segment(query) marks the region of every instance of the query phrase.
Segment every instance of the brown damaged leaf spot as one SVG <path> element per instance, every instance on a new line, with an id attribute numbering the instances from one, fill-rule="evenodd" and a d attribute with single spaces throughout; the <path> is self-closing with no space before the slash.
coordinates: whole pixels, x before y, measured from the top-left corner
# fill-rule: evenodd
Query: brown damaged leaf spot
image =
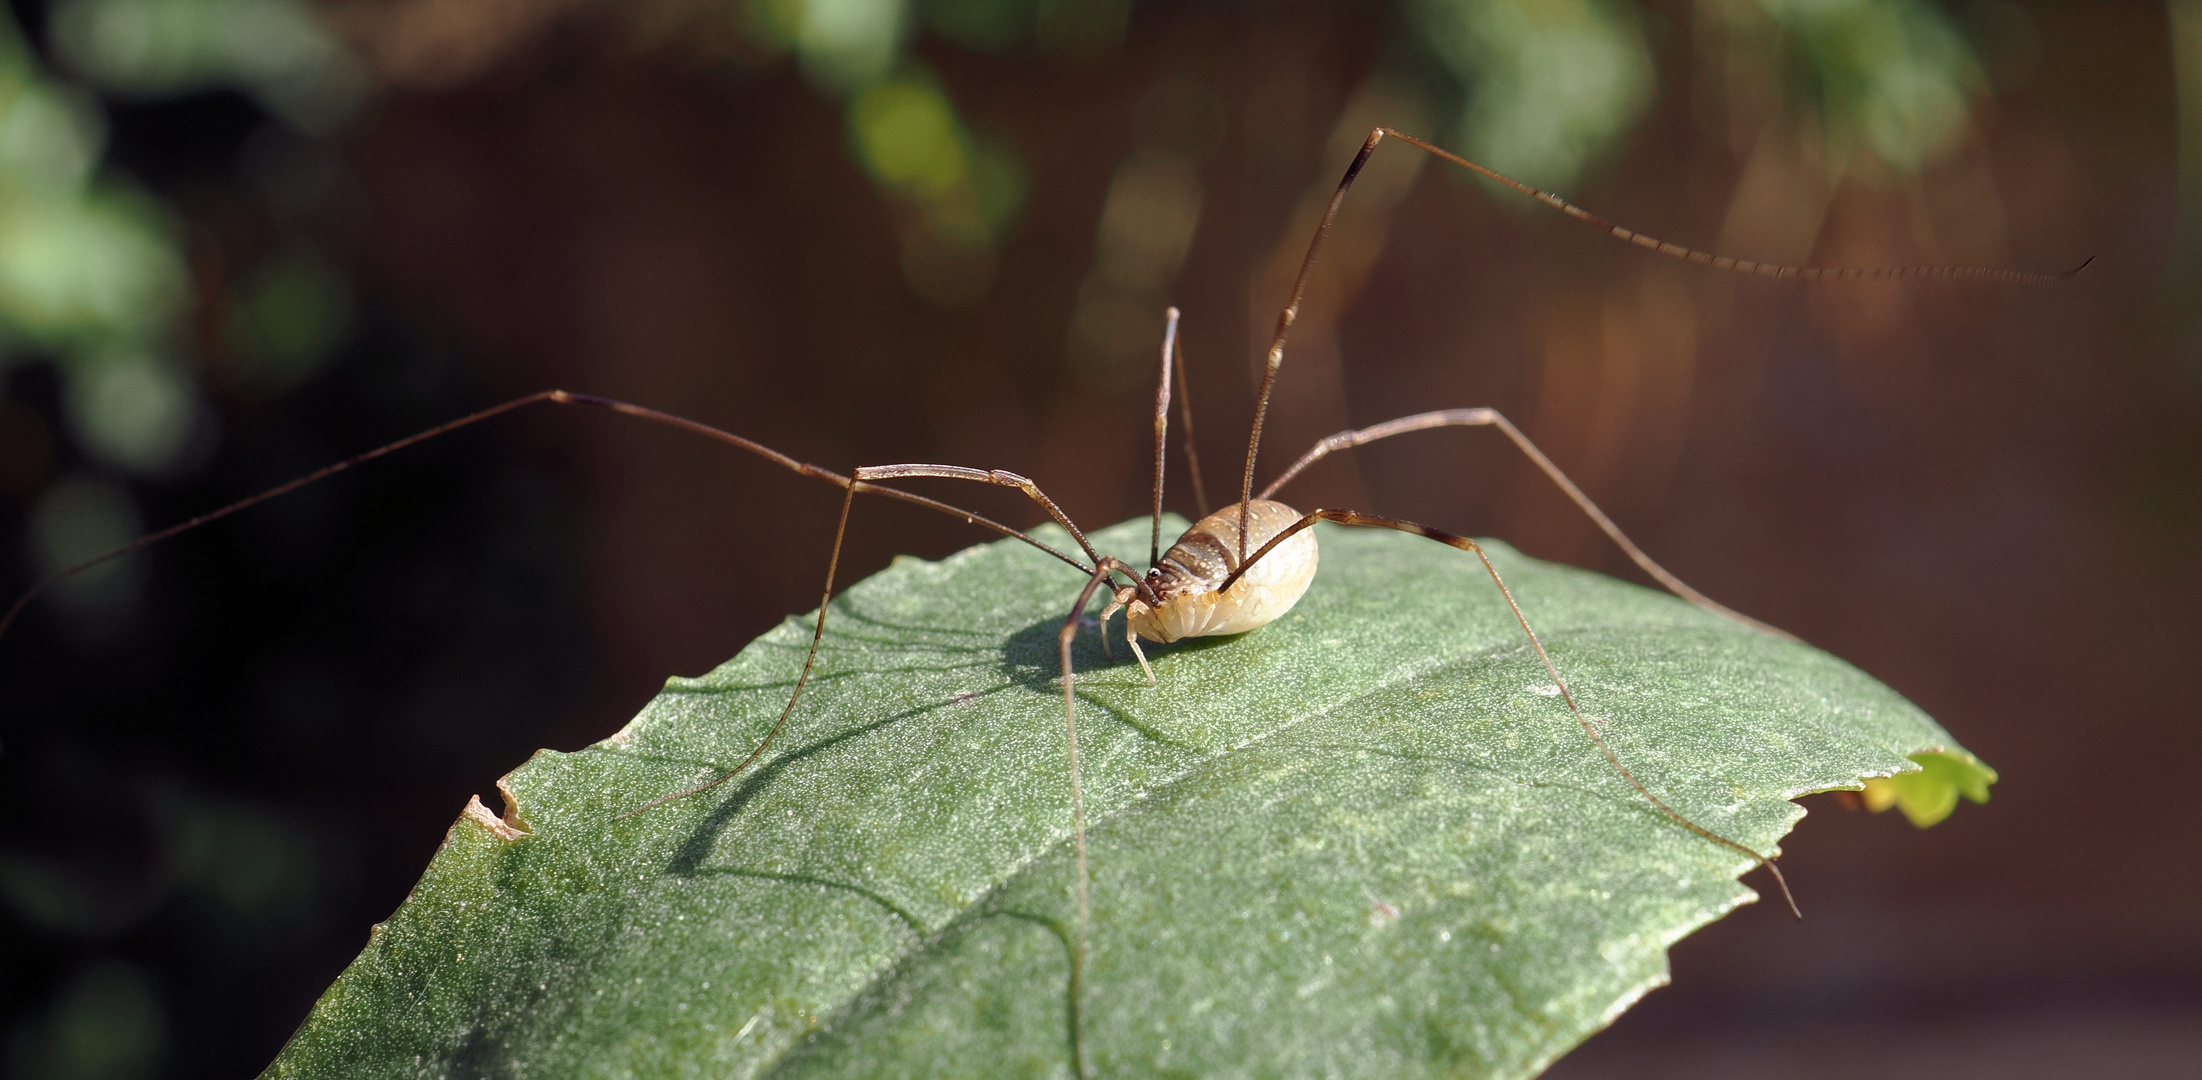
<path id="1" fill-rule="evenodd" d="M 510 826 L 489 810 L 476 794 L 470 800 L 462 812 L 461 821 L 470 821 L 496 836 L 509 841 L 519 839 L 527 834 Z M 447 836 L 447 845 L 454 838 Z"/>
<path id="2" fill-rule="evenodd" d="M 532 835 L 532 830 L 519 812 L 517 799 L 509 784 L 508 777 L 497 780 L 497 788 L 507 811 L 503 818 L 491 812 L 477 795 L 472 796 L 462 812 L 461 821 L 471 821 L 502 840 L 513 841 Z M 447 835 L 446 844 L 450 844 L 452 837 Z"/>
<path id="3" fill-rule="evenodd" d="M 502 820 L 506 826 L 521 835 L 532 835 L 534 829 L 521 812 L 520 803 L 510 784 L 511 775 L 498 778 L 496 785 L 505 809 Z"/>

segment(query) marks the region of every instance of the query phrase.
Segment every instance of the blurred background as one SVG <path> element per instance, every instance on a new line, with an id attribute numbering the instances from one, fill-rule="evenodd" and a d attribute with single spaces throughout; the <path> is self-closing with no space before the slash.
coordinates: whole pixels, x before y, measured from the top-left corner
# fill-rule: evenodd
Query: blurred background
<path id="1" fill-rule="evenodd" d="M 1677 946 L 1675 980 L 1556 1068 L 1555 1076 L 2194 1076 L 2202 1061 L 2202 735 L 2191 693 L 2202 579 L 2202 0 L 2123 4 L 1949 0 L 1400 0 L 1396 5 L 1083 0 L 12 0 L 0 28 L 0 569 L 9 596 L 49 569 L 465 411 L 553 385 L 625 398 L 715 423 L 829 468 L 919 459 L 1023 471 L 1094 526 L 1142 512 L 1151 360 L 1166 303 L 1181 305 L 1209 491 L 1231 489 L 1259 356 L 1322 201 L 1372 124 L 1416 131 L 1658 237 L 1781 263 L 2096 266 L 2062 290 L 1748 281 L 1656 258 L 1393 144 L 1380 151 L 1340 218 L 1284 371 L 1265 460 L 1275 469 L 1321 434 L 1436 406 L 1494 405 L 1519 421 L 1656 557 L 1706 592 L 1848 658 L 1915 699 L 2004 775 L 1992 801 L 1927 832 L 1817 796 L 1784 861 L 1810 918 L 1799 926 L 1761 903 Z M 813 607 L 838 494 L 717 446 L 600 413 L 539 407 L 419 448 L 77 579 L 40 601 L 0 645 L 0 1075 L 15 1080 L 246 1076 L 260 1069 L 417 876 L 462 805 L 539 747 L 577 749 L 618 729 L 668 675 L 702 673 L 781 617 Z M 1636 572 L 1489 431 L 1400 439 L 1317 468 L 1288 498 L 1406 516 L 1628 577 Z M 847 560 L 856 574 L 985 539 L 947 520 L 872 502 L 859 507 Z M 1006 492 L 944 493 L 1020 524 L 1038 516 Z M 1192 510 L 1180 454 L 1172 504 Z"/>

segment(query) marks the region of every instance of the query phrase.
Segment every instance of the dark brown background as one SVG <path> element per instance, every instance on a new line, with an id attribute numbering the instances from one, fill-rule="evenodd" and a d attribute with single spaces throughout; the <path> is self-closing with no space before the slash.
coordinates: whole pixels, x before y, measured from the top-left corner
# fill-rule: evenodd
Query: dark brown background
<path id="1" fill-rule="evenodd" d="M 2043 44 L 2029 78 L 1981 103 L 1962 151 L 1918 180 L 1845 185 L 1825 203 L 1741 198 L 1748 157 L 1707 124 L 1683 6 L 1662 5 L 1661 99 L 1626 151 L 1570 196 L 1632 228 L 1741 255 L 1850 264 L 1987 261 L 2054 270 L 2100 255 L 2079 282 L 2051 291 L 1959 285 L 1805 285 L 1733 279 L 1661 260 L 1427 167 L 1389 214 L 1349 208 L 1340 233 L 1374 260 L 1320 280 L 1273 413 L 1271 467 L 1326 432 L 1436 406 L 1494 405 L 1520 421 L 1654 556 L 1707 593 L 1853 661 L 1917 701 L 2003 774 L 1992 801 L 1927 832 L 1820 797 L 1784 850 L 1805 923 L 1758 904 L 1676 947 L 1675 980 L 1555 1069 L 1559 1076 L 2177 1076 L 2202 1071 L 2202 823 L 2189 783 L 2202 747 L 2192 695 L 2202 594 L 2202 309 L 2178 237 L 2174 83 L 2162 7 L 2028 3 Z M 220 391 L 225 441 L 204 475 L 150 496 L 172 519 L 475 406 L 551 385 L 626 398 L 715 423 L 827 467 L 923 459 L 1025 471 L 1091 525 L 1141 512 L 1147 387 L 1081 376 L 1065 338 L 1111 173 L 1133 145 L 1141 100 L 1165 77 L 1210 86 L 1222 120 L 1194 245 L 1178 281 L 1211 489 L 1230 485 L 1257 355 L 1305 231 L 1293 211 L 1342 169 L 1341 115 L 1387 49 L 1387 22 L 1309 5 L 1139 7 L 1123 51 L 1086 62 L 925 50 L 972 122 L 1009 135 L 1032 167 L 1031 201 L 983 301 L 943 311 L 904 285 L 889 210 L 845 150 L 838 106 L 732 42 L 592 11 L 552 13 L 461 63 L 407 69 L 392 6 L 358 15 L 394 83 L 341 143 L 342 186 L 312 226 L 352 275 L 362 306 L 341 365 L 280 402 Z M 785 614 L 813 607 L 837 495 L 712 446 L 601 415 L 543 407 L 174 545 L 155 562 L 140 626 L 90 650 L 34 625 L 2 650 L 9 836 L 84 857 L 121 892 L 144 887 L 160 797 L 261 807 L 304 838 L 305 878 L 282 913 L 244 921 L 150 890 L 153 915 L 107 936 L 12 927 L 0 956 L 7 1009 L 23 1018 L 86 956 L 121 955 L 156 971 L 168 1011 L 170 1076 L 256 1070 L 416 875 L 461 804 L 540 745 L 571 750 L 615 731 L 668 675 L 701 673 Z M 1629 577 L 1634 571 L 1489 433 L 1445 433 L 1387 445 L 1310 475 L 1292 499 L 1407 516 Z M 163 148 L 162 131 L 225 131 L 224 104 L 124 115 L 117 138 L 218 251 L 265 243 L 265 226 L 233 200 L 230 155 Z M 903 552 L 934 558 L 981 538 L 917 512 L 863 505 L 846 560 L 861 575 Z M 1016 522 L 1036 516 L 1012 496 L 947 491 Z"/>

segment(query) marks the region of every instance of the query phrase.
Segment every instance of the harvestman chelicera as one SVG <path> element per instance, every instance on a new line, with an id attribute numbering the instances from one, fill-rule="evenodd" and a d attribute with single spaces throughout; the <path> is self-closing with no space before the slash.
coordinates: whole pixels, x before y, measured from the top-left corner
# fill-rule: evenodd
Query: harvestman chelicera
<path id="1" fill-rule="evenodd" d="M 1303 514 L 1270 497 L 1314 463 L 1333 453 L 1399 435 L 1448 427 L 1497 428 L 1644 572 L 1689 602 L 1757 630 L 1786 638 L 1791 636 L 1712 601 L 1654 562 L 1508 419 L 1489 408 L 1449 409 L 1418 414 L 1323 438 L 1257 495 L 1252 486 L 1267 410 L 1289 337 L 1322 244 L 1358 174 L 1382 141 L 1391 137 L 1537 199 L 1611 236 L 1670 257 L 1727 271 L 1788 280 L 1967 280 L 2030 286 L 2052 286 L 2072 280 L 2094 260 L 2059 274 L 1964 266 L 1821 268 L 1751 262 L 1668 243 L 1610 223 L 1554 194 L 1526 185 L 1411 135 L 1382 127 L 1372 131 L 1335 189 L 1301 263 L 1267 351 L 1237 503 L 1210 514 L 1195 457 L 1190 462 L 1202 517 L 1165 552 L 1159 549 L 1167 426 L 1173 376 L 1185 398 L 1182 350 L 1177 347 L 1178 311 L 1169 310 L 1155 408 L 1155 458 L 1150 566 L 1145 573 L 1095 550 L 1081 529 L 1031 480 L 1014 472 L 920 463 L 861 467 L 848 476 L 799 461 L 731 432 L 640 405 L 564 390 L 542 391 L 487 408 L 342 461 L 48 575 L 29 588 L 0 618 L 1 636 L 36 595 L 65 578 L 417 443 L 540 402 L 595 406 L 719 440 L 845 490 L 812 639 L 788 703 L 752 753 L 711 780 L 651 801 L 627 816 L 716 788 L 744 772 L 769 750 L 798 704 L 818 657 L 851 509 L 858 493 L 880 495 L 940 512 L 1028 544 L 1076 569 L 1087 581 L 1058 631 L 1075 861 L 1076 923 L 1071 962 L 1072 1032 L 1079 1039 L 1090 910 L 1082 785 L 1078 761 L 1072 643 L 1096 591 L 1112 585 L 1101 620 L 1104 646 L 1110 617 L 1125 613 L 1125 637 L 1151 684 L 1156 678 L 1138 642 L 1237 634 L 1259 628 L 1287 613 L 1311 583 L 1319 561 L 1311 526 L 1319 521 L 1400 531 L 1452 546 L 1478 557 L 1577 723 L 1608 763 L 1664 817 L 1693 834 L 1747 856 L 1771 872 L 1794 914 L 1798 909 L 1772 857 L 1702 827 L 1661 800 L 1622 763 L 1586 715 L 1494 565 L 1476 541 L 1414 522 L 1347 509 L 1319 509 Z M 1017 529 L 935 499 L 878 483 L 919 477 L 960 480 L 1018 489 L 1076 540 L 1085 562 Z M 1180 404 L 1190 456 L 1192 421 L 1189 397 Z"/>

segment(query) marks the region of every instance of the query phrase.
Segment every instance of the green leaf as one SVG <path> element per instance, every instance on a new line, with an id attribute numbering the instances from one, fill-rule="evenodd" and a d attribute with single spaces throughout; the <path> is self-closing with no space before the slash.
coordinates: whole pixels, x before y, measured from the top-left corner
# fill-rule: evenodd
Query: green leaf
<path id="1" fill-rule="evenodd" d="M 624 732 L 577 754 L 541 753 L 507 779 L 505 818 L 470 805 L 412 895 L 322 999 L 268 1076 L 1069 1076 L 1073 864 L 1055 630 L 1080 581 L 1045 555 L 1004 541 L 931 563 L 904 559 L 836 599 L 816 679 L 769 756 L 727 786 L 626 819 L 621 814 L 744 759 L 782 708 L 810 631 L 792 619 L 704 678 L 674 680 Z M 1083 1034 L 1096 1073 L 1115 1076 L 1531 1075 L 1666 979 L 1665 946 L 1754 896 L 1734 880 L 1750 861 L 1665 821 L 1603 761 L 1571 718 L 1476 559 L 1404 534 L 1323 527 L 1320 577 L 1292 614 L 1257 633 L 1155 650 L 1158 687 L 1090 632 L 1078 641 L 1080 732 L 1092 871 L 1092 943 Z M 1814 649 L 1754 633 L 1664 595 L 1492 545 L 1491 554 L 1605 737 L 1651 789 L 1702 825 L 1764 851 L 1805 812 L 1788 799 L 1916 768 L 1906 755 L 1955 744 L 1916 707 L 1847 664 Z M 1143 520 L 1098 535 L 1103 550 L 1145 553 Z"/>
<path id="2" fill-rule="evenodd" d="M 1878 813 L 1896 805 L 1915 826 L 1925 829 L 1947 818 L 1955 809 L 1960 793 L 1977 804 L 1988 801 L 1988 787 L 1998 779 L 1996 772 L 1963 750 L 1940 748 L 1909 755 L 1921 770 L 1865 780 L 1863 799 L 1868 807 Z"/>

